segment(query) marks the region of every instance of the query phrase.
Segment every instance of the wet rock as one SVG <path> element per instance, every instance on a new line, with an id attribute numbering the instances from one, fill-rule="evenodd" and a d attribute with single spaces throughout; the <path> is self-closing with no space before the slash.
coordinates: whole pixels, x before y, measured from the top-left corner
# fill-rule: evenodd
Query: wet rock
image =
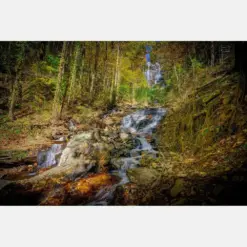
<path id="1" fill-rule="evenodd" d="M 129 138 L 129 134 L 123 132 L 122 131 L 119 135 L 122 141 L 123 140 L 124 141 L 128 139 Z"/>
<path id="2" fill-rule="evenodd" d="M 91 145 L 87 142 L 82 142 L 82 143 L 75 146 L 69 146 L 69 145 L 65 148 L 63 152 L 58 166 L 70 166 L 72 167 L 78 165 L 83 164 L 85 160 L 85 156 L 89 154 L 91 154 L 90 153 L 92 149 Z"/>
<path id="3" fill-rule="evenodd" d="M 77 131 L 77 128 L 74 121 L 71 119 L 70 119 L 68 123 L 68 127 L 69 131 L 73 132 Z"/>
<path id="4" fill-rule="evenodd" d="M 143 150 L 136 149 L 132 149 L 130 152 L 130 156 L 132 157 L 136 157 L 141 155 L 142 151 Z"/>
<path id="5" fill-rule="evenodd" d="M 106 143 L 100 142 L 94 143 L 95 139 L 93 139 L 93 131 L 86 131 L 88 132 L 83 132 L 76 135 L 70 140 L 66 147 L 63 151 L 60 158 L 58 165 L 35 176 L 29 179 L 25 179 L 22 183 L 24 184 L 29 182 L 30 183 L 39 184 L 48 179 L 53 177 L 58 178 L 65 178 L 65 180 L 73 180 L 79 177 L 85 176 L 89 171 L 104 171 L 104 167 L 109 163 L 110 156 L 109 154 L 111 146 Z"/>
<path id="6" fill-rule="evenodd" d="M 66 187 L 66 191 L 68 198 L 68 202 L 67 200 L 66 204 L 70 204 L 81 203 L 83 204 L 92 199 L 92 196 L 96 194 L 100 189 L 106 186 L 112 185 L 117 183 L 118 182 L 118 178 L 109 174 L 105 173 L 98 173 L 100 174 L 95 174 L 90 176 L 86 178 L 83 178 L 75 182 L 69 183 Z"/>
<path id="7" fill-rule="evenodd" d="M 83 164 L 83 160 L 85 160 L 85 156 L 89 155 L 92 150 L 92 146 L 89 141 L 92 137 L 92 133 L 90 132 L 85 132 L 75 136 L 68 144 L 66 148 L 64 150 L 61 156 L 58 167 L 59 166 L 74 166 L 78 165 Z"/>
<path id="8" fill-rule="evenodd" d="M 111 156 L 118 157 L 128 157 L 129 155 L 129 149 L 125 147 L 123 148 L 120 147 L 122 146 L 116 146 L 118 147 L 117 149 L 115 144 L 115 148 L 111 150 Z"/>
<path id="9" fill-rule="evenodd" d="M 129 169 L 134 168 L 138 165 L 139 165 L 139 159 L 127 157 L 126 158 L 122 157 L 124 158 L 115 158 L 111 159 L 110 164 L 111 162 L 112 167 L 116 169 L 125 170 Z"/>
<path id="10" fill-rule="evenodd" d="M 177 179 L 175 182 L 175 183 L 170 192 L 170 193 L 172 197 L 176 197 L 179 193 L 181 193 L 184 188 L 184 180 L 182 179 Z"/>
<path id="11" fill-rule="evenodd" d="M 138 167 L 140 168 L 136 168 L 128 170 L 127 169 L 127 174 L 131 182 L 135 183 L 139 185 L 149 185 L 154 182 L 157 178 L 158 177 L 158 173 L 156 170 L 143 167 Z"/>

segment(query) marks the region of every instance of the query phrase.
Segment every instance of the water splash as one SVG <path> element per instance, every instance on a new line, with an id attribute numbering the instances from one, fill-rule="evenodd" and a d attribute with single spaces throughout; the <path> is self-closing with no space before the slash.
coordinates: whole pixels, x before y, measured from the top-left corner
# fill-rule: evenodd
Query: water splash
<path id="1" fill-rule="evenodd" d="M 43 151 L 39 151 L 37 157 L 38 168 L 47 168 L 51 166 L 57 165 L 58 163 L 58 159 L 63 150 L 63 144 L 54 144 L 47 150 Z M 64 140 L 64 138 L 62 137 L 57 140 L 63 142 Z"/>

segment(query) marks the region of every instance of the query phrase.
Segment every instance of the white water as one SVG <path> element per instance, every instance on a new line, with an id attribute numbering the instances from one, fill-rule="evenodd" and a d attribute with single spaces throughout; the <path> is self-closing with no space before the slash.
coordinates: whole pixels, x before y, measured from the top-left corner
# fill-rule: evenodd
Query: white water
<path id="1" fill-rule="evenodd" d="M 62 153 L 63 149 L 63 144 L 54 144 L 47 150 L 43 151 L 39 151 L 38 154 L 37 159 L 38 167 L 43 168 L 45 168 L 56 165 L 58 162 L 58 156 Z M 62 137 L 57 140 L 63 142 L 64 140 L 64 138 Z"/>
<path id="2" fill-rule="evenodd" d="M 129 151 L 129 157 L 121 157 L 114 161 L 117 165 L 118 169 L 111 172 L 112 174 L 120 177 L 121 179 L 119 183 L 111 187 L 104 188 L 99 191 L 93 199 L 88 205 L 108 205 L 112 199 L 114 195 L 115 190 L 117 186 L 125 184 L 129 182 L 129 179 L 126 172 L 129 169 L 138 168 L 142 156 L 140 155 L 144 153 L 153 157 L 157 157 L 157 151 L 155 151 L 153 146 L 148 142 L 147 137 L 148 136 L 152 135 L 160 121 L 166 115 L 166 110 L 162 108 L 155 108 L 149 109 L 140 110 L 124 117 L 122 121 L 121 132 L 134 134 L 133 139 L 134 143 L 136 143 L 136 147 Z"/>

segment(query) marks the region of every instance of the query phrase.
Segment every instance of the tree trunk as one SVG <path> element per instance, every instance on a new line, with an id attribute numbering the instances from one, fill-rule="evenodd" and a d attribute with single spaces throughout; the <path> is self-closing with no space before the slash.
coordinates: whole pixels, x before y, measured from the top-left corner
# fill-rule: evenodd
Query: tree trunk
<path id="1" fill-rule="evenodd" d="M 112 77 L 110 79 L 111 84 L 110 87 L 110 105 L 112 106 L 114 103 L 114 97 L 115 99 L 114 94 L 114 69 L 112 69 Z"/>
<path id="2" fill-rule="evenodd" d="M 64 72 L 65 62 L 65 58 L 67 47 L 67 42 L 63 42 L 63 46 L 61 55 L 59 69 L 57 81 L 56 88 L 53 105 L 53 118 L 55 121 L 59 119 L 61 115 L 61 89 Z"/>
<path id="3" fill-rule="evenodd" d="M 23 96 L 22 87 L 21 79 L 19 76 L 19 79 L 17 81 L 17 101 L 16 101 L 19 106 L 20 109 L 22 106 L 22 100 Z"/>
<path id="4" fill-rule="evenodd" d="M 117 52 L 116 67 L 115 82 L 116 98 L 116 103 L 118 99 L 119 88 L 120 74 L 120 48 L 118 43 L 117 48 Z"/>
<path id="5" fill-rule="evenodd" d="M 46 41 L 45 48 L 45 58 L 47 58 L 50 53 L 50 43 L 52 43 L 48 41 L 47 43 Z"/>
<path id="6" fill-rule="evenodd" d="M 81 51 L 81 60 L 80 65 L 81 63 L 79 75 L 79 80 L 82 86 L 82 80 L 84 72 L 85 58 L 85 54 L 86 56 L 85 52 L 86 52 L 85 48 L 85 44 L 83 43 Z"/>
<path id="7" fill-rule="evenodd" d="M 97 81 L 98 71 L 98 63 L 100 48 L 100 44 L 101 43 L 97 42 L 95 44 L 95 49 L 94 66 L 93 71 L 91 75 L 91 79 L 90 92 L 90 97 L 92 103 L 95 94 L 94 93 L 95 85 L 95 81 Z"/>
<path id="8" fill-rule="evenodd" d="M 16 99 L 17 85 L 17 75 L 14 83 L 13 83 L 11 96 L 10 100 L 9 115 L 10 120 L 13 121 L 14 119 L 14 108 Z"/>
<path id="9" fill-rule="evenodd" d="M 93 92 L 94 86 L 95 74 L 93 73 L 91 73 L 91 80 L 90 91 L 90 95 L 91 101 L 93 98 Z"/>
<path id="10" fill-rule="evenodd" d="M 105 51 L 104 64 L 103 79 L 103 91 L 106 92 L 107 88 L 107 83 L 108 85 L 107 80 L 108 82 L 107 77 L 108 59 L 108 45 L 106 41 L 105 47 Z"/>
<path id="11" fill-rule="evenodd" d="M 95 57 L 95 62 L 94 69 L 95 73 L 97 73 L 98 63 L 100 48 L 100 42 L 96 42 L 95 50 L 96 48 Z"/>
<path id="12" fill-rule="evenodd" d="M 241 77 L 240 80 L 240 86 L 242 90 L 243 94 L 242 100 L 247 93 L 247 79 L 246 81 L 247 73 L 247 42 L 236 42 L 235 45 L 235 65 L 234 67 L 235 71 L 239 72 Z"/>
<path id="13" fill-rule="evenodd" d="M 74 55 L 73 61 L 72 68 L 70 75 L 69 84 L 70 88 L 69 89 L 68 103 L 70 103 L 71 99 L 72 101 L 74 100 L 75 88 L 75 84 L 77 72 L 79 57 L 81 45 L 80 42 L 76 42 L 75 44 Z"/>
<path id="14" fill-rule="evenodd" d="M 13 122 L 14 118 L 14 110 L 16 102 L 16 101 L 18 98 L 20 105 L 22 101 L 22 86 L 20 80 L 19 82 L 22 71 L 22 68 L 24 59 L 25 51 L 25 42 L 21 42 L 20 45 L 20 49 L 17 55 L 17 57 L 15 69 L 15 74 L 16 74 L 14 83 L 12 87 L 12 92 L 10 98 L 9 117 Z"/>
<path id="15" fill-rule="evenodd" d="M 118 43 L 117 47 L 116 62 L 115 69 L 114 80 L 112 92 L 112 97 L 111 104 L 114 105 L 116 104 L 118 95 L 118 82 L 119 74 L 118 76 L 119 72 L 119 58 L 120 48 Z"/>
<path id="16" fill-rule="evenodd" d="M 135 103 L 135 91 L 134 82 L 132 82 L 131 85 L 132 91 L 131 96 L 131 100 L 133 106 Z"/>
<path id="17" fill-rule="evenodd" d="M 211 66 L 212 68 L 215 64 L 215 51 L 214 42 L 211 42 Z"/>

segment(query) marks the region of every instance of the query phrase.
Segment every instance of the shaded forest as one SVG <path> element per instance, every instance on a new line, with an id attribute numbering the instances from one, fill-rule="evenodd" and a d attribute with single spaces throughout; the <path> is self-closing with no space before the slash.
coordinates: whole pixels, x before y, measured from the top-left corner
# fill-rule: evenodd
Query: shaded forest
<path id="1" fill-rule="evenodd" d="M 0 204 L 30 205 L 213 205 L 246 204 L 247 198 L 244 194 L 247 184 L 247 67 L 247 42 L 143 42 L 66 41 L 62 42 L 0 42 Z M 145 55 L 150 55 L 151 66 L 157 63 L 161 67 L 162 81 L 151 86 L 147 81 L 147 75 L 150 71 Z"/>

